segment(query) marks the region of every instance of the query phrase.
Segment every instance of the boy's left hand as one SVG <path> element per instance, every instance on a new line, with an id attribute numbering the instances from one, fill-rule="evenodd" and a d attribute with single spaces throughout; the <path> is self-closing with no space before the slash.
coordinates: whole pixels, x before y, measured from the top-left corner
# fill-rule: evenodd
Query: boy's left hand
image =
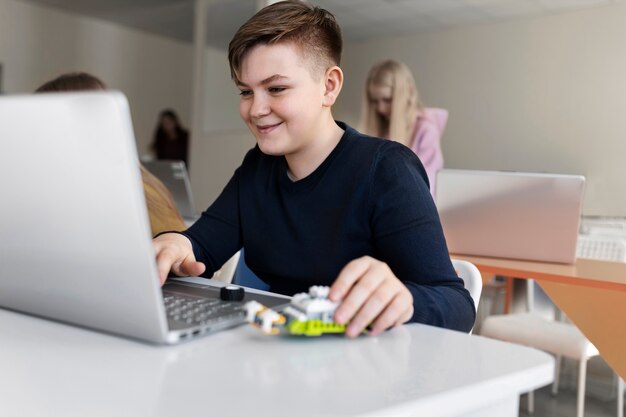
<path id="1" fill-rule="evenodd" d="M 332 301 L 341 302 L 335 313 L 334 320 L 340 324 L 349 323 L 345 333 L 350 337 L 357 337 L 367 326 L 371 329 L 370 334 L 375 336 L 387 329 L 402 324 L 410 319 L 413 314 L 413 296 L 406 287 L 393 273 L 387 264 L 368 256 L 364 256 L 350 262 L 344 267 L 331 287 L 329 293 L 329 297 Z"/>

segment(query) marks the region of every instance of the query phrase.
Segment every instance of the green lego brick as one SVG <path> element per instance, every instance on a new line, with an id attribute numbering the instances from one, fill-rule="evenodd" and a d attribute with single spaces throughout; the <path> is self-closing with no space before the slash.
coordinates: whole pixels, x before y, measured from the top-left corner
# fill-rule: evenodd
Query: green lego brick
<path id="1" fill-rule="evenodd" d="M 323 334 L 340 333 L 344 333 L 346 326 L 338 324 L 333 322 L 329 323 L 322 322 L 321 320 L 317 319 L 316 320 L 298 321 L 295 320 L 290 322 L 287 327 L 288 332 L 293 335 L 316 336 L 320 336 Z"/>

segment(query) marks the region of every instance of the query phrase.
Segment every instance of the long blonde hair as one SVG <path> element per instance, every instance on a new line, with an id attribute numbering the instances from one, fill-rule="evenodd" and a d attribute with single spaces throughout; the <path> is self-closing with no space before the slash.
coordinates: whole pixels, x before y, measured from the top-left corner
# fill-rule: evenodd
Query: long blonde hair
<path id="1" fill-rule="evenodd" d="M 172 195 L 165 185 L 151 173 L 140 163 L 141 173 L 147 208 L 148 208 L 150 224 L 153 235 L 165 231 L 182 231 L 187 228 L 183 219 L 174 202 Z"/>
<path id="2" fill-rule="evenodd" d="M 411 72 L 405 64 L 389 59 L 376 64 L 370 69 L 365 86 L 361 112 L 360 130 L 365 134 L 388 138 L 410 146 L 417 115 L 423 108 L 420 102 L 417 87 Z M 386 86 L 392 89 L 391 115 L 388 121 L 377 113 L 375 104 L 370 99 L 369 90 L 370 86 Z"/>

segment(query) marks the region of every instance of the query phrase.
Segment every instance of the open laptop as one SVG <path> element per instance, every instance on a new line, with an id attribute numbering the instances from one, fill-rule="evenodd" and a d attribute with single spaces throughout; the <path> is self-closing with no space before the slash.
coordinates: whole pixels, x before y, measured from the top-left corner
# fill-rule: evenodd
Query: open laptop
<path id="1" fill-rule="evenodd" d="M 187 169 L 185 163 L 180 160 L 149 160 L 143 162 L 144 167 L 161 181 L 168 188 L 181 215 L 187 220 L 192 221 L 197 219 L 198 215 L 194 207 L 191 187 Z"/>
<path id="2" fill-rule="evenodd" d="M 576 256 L 576 248 L 585 178 L 578 175 L 569 175 L 511 172 L 442 169 L 437 175 L 436 202 L 450 253 L 564 263 L 574 263 Z"/>
<path id="3" fill-rule="evenodd" d="M 172 343 L 244 323 L 243 303 L 253 298 L 268 306 L 277 306 L 288 303 L 287 297 L 247 289 L 242 302 L 219 301 L 220 284 L 199 278 L 182 279 L 159 286 L 151 234 L 128 104 L 124 96 L 117 92 L 90 92 L 86 93 L 26 95 L 0 97 L 0 140 L 4 162 L 0 166 L 0 187 L 3 201 L 0 205 L 0 307 L 155 343 Z M 195 303 L 206 317 L 191 315 L 188 303 Z M 171 307 L 166 314 L 164 296 Z"/>

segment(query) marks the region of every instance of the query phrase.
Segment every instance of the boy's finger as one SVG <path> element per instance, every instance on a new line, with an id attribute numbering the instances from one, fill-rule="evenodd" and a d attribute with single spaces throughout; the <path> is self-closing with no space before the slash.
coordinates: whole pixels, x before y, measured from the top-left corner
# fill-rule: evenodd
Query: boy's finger
<path id="1" fill-rule="evenodd" d="M 329 299 L 336 302 L 342 300 L 348 293 L 355 282 L 365 275 L 371 265 L 372 258 L 366 257 L 362 257 L 349 262 L 341 271 L 329 290 Z"/>
<path id="2" fill-rule="evenodd" d="M 406 322 L 411 316 L 407 317 L 408 309 L 411 309 L 412 305 L 412 301 L 410 296 L 403 292 L 399 292 L 394 298 L 384 311 L 380 314 L 372 324 L 372 326 L 370 334 L 374 336 L 379 334 L 400 322 L 400 324 Z"/>
<path id="3" fill-rule="evenodd" d="M 383 263 L 375 264 L 367 270 L 365 274 L 359 278 L 346 295 L 337 309 L 335 313 L 335 319 L 338 323 L 343 324 L 347 322 L 352 321 L 359 311 L 376 292 L 380 286 L 385 281 L 386 273 Z M 365 322 L 364 326 L 370 324 Z"/>
<path id="4" fill-rule="evenodd" d="M 162 286 L 170 272 L 175 261 L 173 254 L 169 251 L 165 250 L 158 253 L 156 258 L 157 264 L 157 268 L 159 276 L 160 283 Z"/>
<path id="5" fill-rule="evenodd" d="M 410 305 L 405 311 L 398 320 L 394 323 L 392 327 L 397 327 L 402 325 L 411 319 L 413 315 L 414 310 L 413 305 Z"/>
<path id="6" fill-rule="evenodd" d="M 180 275 L 187 276 L 198 276 L 202 274 L 206 270 L 206 266 L 202 263 L 194 260 L 187 260 L 182 262 L 179 269 Z"/>
<path id="7" fill-rule="evenodd" d="M 397 293 L 394 289 L 393 284 L 388 281 L 386 281 L 372 293 L 359 310 L 355 317 L 351 320 L 346 332 L 349 337 L 354 337 L 358 335 L 381 314 Z"/>

